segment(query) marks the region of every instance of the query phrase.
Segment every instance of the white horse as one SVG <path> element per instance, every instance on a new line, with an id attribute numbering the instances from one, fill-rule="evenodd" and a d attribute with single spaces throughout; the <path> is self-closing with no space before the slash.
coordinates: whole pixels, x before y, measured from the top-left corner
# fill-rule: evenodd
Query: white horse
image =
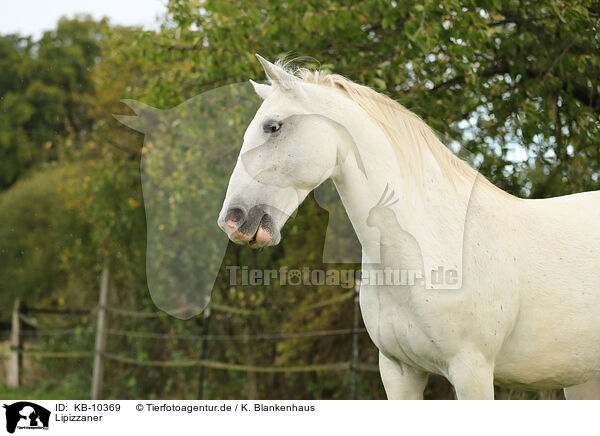
<path id="1" fill-rule="evenodd" d="M 429 373 L 442 375 L 452 383 L 459 399 L 494 399 L 493 385 L 530 389 L 565 388 L 566 398 L 600 398 L 600 190 L 544 200 L 523 200 L 510 195 L 497 188 L 455 156 L 435 136 L 422 120 L 393 100 L 337 75 L 301 70 L 294 72 L 258 57 L 272 85 L 252 84 L 264 101 L 246 131 L 238 162 L 231 178 L 218 223 L 233 241 L 255 247 L 278 244 L 281 227 L 309 192 L 329 177 L 333 180 L 363 247 L 363 273 L 391 263 L 399 267 L 453 265 L 459 272 L 450 286 L 440 290 L 426 282 L 403 288 L 394 284 L 361 284 L 360 304 L 367 331 L 380 351 L 380 373 L 389 399 L 422 399 Z M 413 238 L 419 245 L 404 252 L 402 244 L 393 242 Z M 412 237 L 395 237 L 394 232 L 405 232 Z"/>

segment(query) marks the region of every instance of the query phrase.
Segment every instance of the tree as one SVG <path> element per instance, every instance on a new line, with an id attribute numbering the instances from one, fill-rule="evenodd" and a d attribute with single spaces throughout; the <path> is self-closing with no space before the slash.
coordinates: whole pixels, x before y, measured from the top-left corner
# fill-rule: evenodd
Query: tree
<path id="1" fill-rule="evenodd" d="M 62 148 L 70 148 L 76 135 L 85 132 L 92 124 L 89 107 L 89 96 L 93 94 L 94 87 L 89 69 L 99 60 L 101 32 L 106 26 L 106 21 L 96 22 L 85 16 L 70 20 L 61 18 L 55 30 L 45 32 L 39 41 L 33 42 L 31 38 L 14 35 L 0 36 L 0 65 L 4 73 L 0 82 L 0 166 L 0 189 L 4 189 L 12 184 L 28 169 L 41 163 L 58 159 Z"/>
<path id="2" fill-rule="evenodd" d="M 353 3 L 335 1 L 325 2 L 236 1 L 232 2 L 170 0 L 169 19 L 158 36 L 149 38 L 148 52 L 155 60 L 163 56 L 168 66 L 154 80 L 156 85 L 173 90 L 162 103 L 225 84 L 264 77 L 252 54 L 257 52 L 272 59 L 288 55 L 307 55 L 319 60 L 322 69 L 334 71 L 386 93 L 420 115 L 443 136 L 447 145 L 457 140 L 482 161 L 480 170 L 499 186 L 515 194 L 538 197 L 598 188 L 600 160 L 600 61 L 597 55 L 600 48 L 600 8 L 597 2 L 587 0 L 538 2 L 523 0 L 473 2 L 456 0 L 413 2 L 385 2 L 370 0 Z"/>

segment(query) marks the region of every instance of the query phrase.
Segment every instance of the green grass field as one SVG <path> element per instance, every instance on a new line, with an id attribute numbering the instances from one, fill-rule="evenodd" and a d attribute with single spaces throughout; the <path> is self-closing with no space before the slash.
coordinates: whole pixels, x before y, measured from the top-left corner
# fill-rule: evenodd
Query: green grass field
<path id="1" fill-rule="evenodd" d="M 0 386 L 0 400 L 76 400 L 89 399 L 89 393 L 69 391 L 56 386 L 48 385 L 42 388 L 35 389 L 27 388 L 19 388 L 13 389 L 7 387 L 3 382 Z"/>

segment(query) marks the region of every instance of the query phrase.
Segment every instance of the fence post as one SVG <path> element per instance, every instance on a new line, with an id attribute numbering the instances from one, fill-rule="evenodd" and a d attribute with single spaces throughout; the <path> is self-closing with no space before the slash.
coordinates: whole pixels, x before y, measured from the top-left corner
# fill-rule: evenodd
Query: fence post
<path id="1" fill-rule="evenodd" d="M 98 310 L 95 347 L 94 352 L 93 377 L 92 376 L 91 400 L 97 400 L 101 399 L 101 395 L 103 380 L 103 370 L 104 360 L 103 356 L 105 351 L 106 345 L 105 325 L 106 321 L 106 308 L 110 277 L 109 263 L 108 258 L 105 258 L 103 267 L 100 290 Z"/>
<path id="2" fill-rule="evenodd" d="M 10 340 L 10 352 L 9 365 L 7 373 L 7 386 L 11 388 L 17 388 L 20 384 L 20 372 L 22 360 L 21 353 L 21 346 L 22 346 L 20 330 L 21 330 L 20 311 L 21 305 L 21 301 L 18 297 L 14 303 L 12 315 L 11 333 Z"/>
<path id="3" fill-rule="evenodd" d="M 351 373 L 351 385 L 350 400 L 356 400 L 356 389 L 357 377 L 356 364 L 358 360 L 358 329 L 360 312 L 359 301 L 359 295 L 360 281 L 356 280 L 353 294 L 354 308 L 354 313 L 352 337 L 352 354 L 350 367 Z"/>
<path id="4" fill-rule="evenodd" d="M 209 332 L 210 312 L 210 306 L 204 310 L 202 328 L 202 335 L 203 337 L 201 347 L 201 361 L 205 361 L 207 357 L 207 350 L 208 342 L 206 338 Z M 199 379 L 198 396 L 198 400 L 202 400 L 204 395 L 203 391 L 204 389 L 205 367 L 203 363 L 199 369 Z"/>

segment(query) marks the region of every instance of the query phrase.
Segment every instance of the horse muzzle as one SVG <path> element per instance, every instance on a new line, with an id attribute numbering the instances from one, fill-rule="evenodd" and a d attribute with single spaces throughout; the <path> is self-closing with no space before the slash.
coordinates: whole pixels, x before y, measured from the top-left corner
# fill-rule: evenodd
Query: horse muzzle
<path id="1" fill-rule="evenodd" d="M 267 213 L 260 207 L 255 207 L 247 211 L 242 207 L 233 207 L 228 209 L 226 213 L 219 218 L 218 223 L 222 230 L 226 232 L 228 236 L 234 243 L 242 245 L 248 245 L 252 248 L 256 248 L 277 245 L 280 241 L 280 233 L 271 215 Z"/>

